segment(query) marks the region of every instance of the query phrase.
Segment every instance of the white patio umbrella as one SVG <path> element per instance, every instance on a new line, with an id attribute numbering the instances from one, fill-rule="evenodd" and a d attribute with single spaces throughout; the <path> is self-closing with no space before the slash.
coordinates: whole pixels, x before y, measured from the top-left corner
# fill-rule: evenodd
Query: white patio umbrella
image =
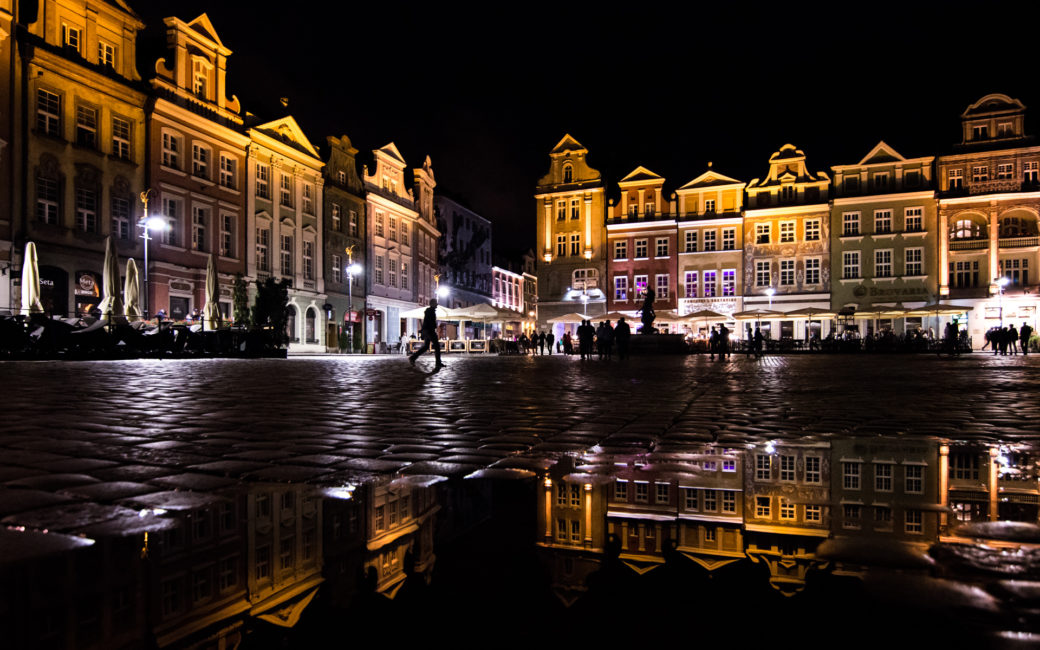
<path id="1" fill-rule="evenodd" d="M 436 309 L 437 320 L 454 321 L 459 320 L 454 311 L 439 304 Z M 402 312 L 399 315 L 400 318 L 409 318 L 422 319 L 425 315 L 426 307 L 419 307 Z"/>
<path id="2" fill-rule="evenodd" d="M 99 306 L 102 315 L 102 319 L 111 322 L 112 318 L 122 316 L 124 312 L 118 284 L 120 276 L 117 256 L 113 239 L 109 236 L 106 240 L 102 287 L 104 296 Z"/>
<path id="3" fill-rule="evenodd" d="M 208 330 L 216 330 L 221 319 L 218 301 L 219 294 L 218 289 L 217 273 L 215 267 L 214 255 L 211 253 L 208 258 L 205 291 L 205 302 L 203 310 L 203 329 Z"/>
<path id="4" fill-rule="evenodd" d="M 571 324 L 580 323 L 585 320 L 589 320 L 595 317 L 591 316 L 575 312 L 553 318 L 547 319 L 547 323 L 558 323 Z"/>
<path id="5" fill-rule="evenodd" d="M 27 242 L 23 259 L 21 285 L 21 311 L 25 314 L 44 312 L 40 298 L 40 280 L 36 248 L 34 242 Z"/>
<path id="6" fill-rule="evenodd" d="M 142 319 L 143 313 L 140 304 L 140 289 L 139 278 L 136 264 L 133 258 L 129 258 L 126 267 L 126 275 L 124 287 L 125 313 L 128 319 L 133 322 Z"/>

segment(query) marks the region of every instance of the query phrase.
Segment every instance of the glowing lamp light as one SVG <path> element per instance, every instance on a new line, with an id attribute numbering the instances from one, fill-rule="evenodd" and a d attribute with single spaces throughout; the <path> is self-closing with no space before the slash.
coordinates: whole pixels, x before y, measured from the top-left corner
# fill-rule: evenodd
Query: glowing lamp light
<path id="1" fill-rule="evenodd" d="M 765 445 L 765 449 L 766 453 L 771 455 L 775 453 L 775 447 L 774 443 L 771 441 Z"/>
<path id="2" fill-rule="evenodd" d="M 439 286 L 436 291 L 438 298 L 445 298 L 450 294 L 450 290 L 445 286 Z"/>
<path id="3" fill-rule="evenodd" d="M 357 263 L 352 263 L 346 269 L 348 274 L 352 276 L 360 274 L 362 271 L 362 266 Z"/>
<path id="4" fill-rule="evenodd" d="M 592 252 L 591 250 L 587 250 L 584 252 L 584 256 L 586 260 L 591 260 L 592 256 Z"/>
<path id="5" fill-rule="evenodd" d="M 545 253 L 543 257 L 544 261 L 547 263 L 551 262 L 552 258 L 552 254 L 550 253 Z"/>
<path id="6" fill-rule="evenodd" d="M 141 224 L 147 231 L 154 232 L 159 232 L 169 230 L 170 226 L 166 220 L 157 216 L 152 216 L 143 220 Z"/>
<path id="7" fill-rule="evenodd" d="M 1009 284 L 1010 280 L 1005 276 L 1001 276 L 1001 277 L 997 279 L 996 284 L 1002 288 L 1007 286 Z"/>
<path id="8" fill-rule="evenodd" d="M 552 479 L 548 477 L 547 476 L 544 480 L 544 486 L 549 489 L 552 485 Z"/>

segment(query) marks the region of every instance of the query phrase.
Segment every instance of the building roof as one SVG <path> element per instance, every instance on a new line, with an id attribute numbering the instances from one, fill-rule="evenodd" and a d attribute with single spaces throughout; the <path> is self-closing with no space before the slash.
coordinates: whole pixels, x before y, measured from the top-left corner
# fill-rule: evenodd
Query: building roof
<path id="1" fill-rule="evenodd" d="M 999 93 L 994 93 L 985 96 L 969 106 L 965 110 L 960 117 L 965 118 L 995 113 L 1015 112 L 1024 111 L 1026 107 L 1021 101 Z"/>
<path id="2" fill-rule="evenodd" d="M 644 181 L 664 181 L 665 179 L 656 173 L 642 166 L 639 166 L 619 181 L 619 185 L 639 182 Z"/>
<path id="3" fill-rule="evenodd" d="M 882 140 L 857 164 L 864 165 L 905 161 L 906 159 L 893 148 Z"/>
<path id="4" fill-rule="evenodd" d="M 710 168 L 699 176 L 680 187 L 677 191 L 688 190 L 729 185 L 744 185 L 741 181 L 732 178 L 721 174 Z"/>
<path id="5" fill-rule="evenodd" d="M 294 118 L 290 115 L 255 127 L 255 129 L 308 155 L 319 158 L 319 153 L 307 138 Z"/>
<path id="6" fill-rule="evenodd" d="M 579 151 L 584 152 L 588 150 L 569 134 L 565 134 L 564 136 L 551 151 L 549 155 L 562 153 Z"/>

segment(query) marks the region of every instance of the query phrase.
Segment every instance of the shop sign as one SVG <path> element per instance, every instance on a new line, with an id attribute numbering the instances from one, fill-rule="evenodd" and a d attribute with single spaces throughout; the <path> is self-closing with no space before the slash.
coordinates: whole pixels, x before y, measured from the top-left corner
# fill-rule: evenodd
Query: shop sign
<path id="1" fill-rule="evenodd" d="M 867 287 L 859 285 L 853 289 L 853 295 L 858 298 L 869 297 L 891 298 L 904 297 L 912 300 L 919 299 L 927 300 L 928 290 L 926 287 Z"/>
<path id="2" fill-rule="evenodd" d="M 170 281 L 170 288 L 177 291 L 190 292 L 192 289 L 192 285 L 186 282 Z"/>
<path id="3" fill-rule="evenodd" d="M 88 271 L 81 271 L 76 273 L 76 282 L 74 291 L 75 295 L 82 296 L 98 296 L 99 294 L 96 274 Z"/>

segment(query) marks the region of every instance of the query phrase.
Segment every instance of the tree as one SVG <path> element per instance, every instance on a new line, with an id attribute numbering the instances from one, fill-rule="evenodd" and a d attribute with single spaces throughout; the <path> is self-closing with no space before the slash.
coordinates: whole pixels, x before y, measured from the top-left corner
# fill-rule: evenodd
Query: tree
<path id="1" fill-rule="evenodd" d="M 288 335 L 286 329 L 288 318 L 288 280 L 277 281 L 272 278 L 268 278 L 264 281 L 256 281 L 257 293 L 252 313 L 252 327 L 266 331 L 273 346 L 278 347 L 288 344 Z"/>
<path id="2" fill-rule="evenodd" d="M 246 283 L 241 273 L 237 273 L 234 279 L 232 296 L 233 300 L 233 315 L 234 321 L 238 326 L 247 327 L 250 323 L 250 310 L 248 302 L 247 287 Z"/>

